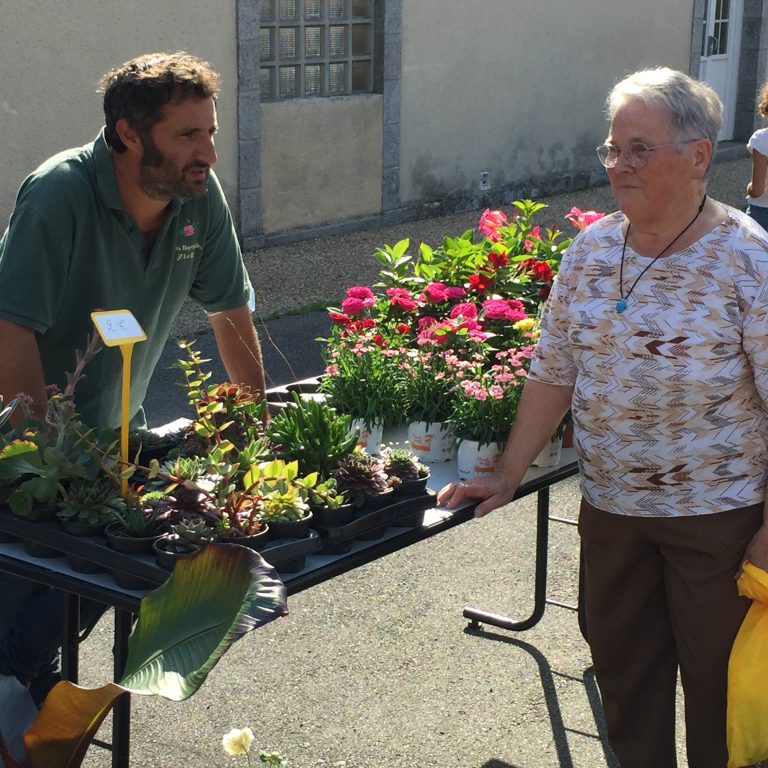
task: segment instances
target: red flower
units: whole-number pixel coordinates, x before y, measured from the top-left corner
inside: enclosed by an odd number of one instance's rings
[[[410,326],[404,323],[398,323],[396,326],[396,330],[397,332],[402,334],[406,334],[410,333]]]
[[[581,231],[594,222],[604,217],[605,213],[598,212],[591,210],[587,211],[583,211],[573,206],[571,210],[564,218],[572,223],[574,227]]]
[[[549,265],[546,261],[532,259],[524,263],[526,268],[534,279],[538,282],[547,283],[551,283],[554,277],[554,273]]]
[[[373,343],[381,347],[385,347],[387,343],[384,337],[380,334],[375,334],[372,339]]]
[[[474,274],[469,276],[469,286],[470,290],[474,290],[478,293],[484,293],[491,288],[493,284],[493,280],[491,277],[480,274]]]
[[[452,308],[449,315],[451,319],[455,319],[459,317],[475,319],[478,314],[477,307],[471,303],[467,302],[457,304]]]
[[[504,267],[508,265],[509,261],[507,254],[504,252],[498,252],[492,251],[489,255],[489,262],[495,269],[499,269]]]
[[[506,216],[502,211],[486,209],[481,216],[477,226],[478,232],[489,239],[495,242],[500,240],[501,236],[497,231],[498,228],[507,224],[508,220]]]
[[[390,299],[392,306],[407,312],[413,311],[418,308],[418,304],[413,298],[408,290],[394,287],[386,290],[386,294]]]
[[[344,325],[348,325],[351,321],[351,319],[348,315],[330,310],[329,311],[329,316],[332,321],[336,323]]]

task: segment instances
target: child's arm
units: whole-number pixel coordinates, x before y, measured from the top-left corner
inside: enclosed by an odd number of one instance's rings
[[[768,169],[768,157],[753,149],[751,150],[752,160],[752,177],[747,186],[747,194],[754,198],[760,197],[765,192],[766,184],[766,173]]]

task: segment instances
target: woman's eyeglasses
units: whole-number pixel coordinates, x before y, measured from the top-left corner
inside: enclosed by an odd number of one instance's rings
[[[595,148],[601,164],[606,168],[613,168],[619,163],[619,157],[623,155],[626,162],[635,169],[640,169],[646,166],[651,152],[668,147],[674,146],[678,147],[698,141],[701,139],[684,140],[650,147],[644,143],[632,143],[628,148],[622,149],[609,144],[604,144]]]

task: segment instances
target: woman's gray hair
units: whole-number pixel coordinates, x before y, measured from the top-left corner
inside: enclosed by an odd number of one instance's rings
[[[696,80],[679,71],[664,67],[641,70],[630,75],[614,86],[607,98],[608,117],[612,119],[617,109],[630,98],[640,99],[647,107],[662,107],[667,111],[672,129],[677,131],[679,140],[684,141],[706,137],[716,149],[723,108],[720,98],[708,84]]]

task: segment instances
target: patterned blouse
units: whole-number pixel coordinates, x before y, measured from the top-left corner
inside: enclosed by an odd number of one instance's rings
[[[592,224],[575,239],[564,258],[551,294],[530,379],[549,384],[574,386],[572,406],[584,497],[595,507],[616,514],[655,517],[707,514],[759,503],[764,499],[768,469],[768,234],[746,215],[729,208],[726,220],[689,247],[657,259],[634,285],[623,313],[618,312],[623,213],[615,213]],[[625,295],[650,260],[626,247],[623,282]]]

